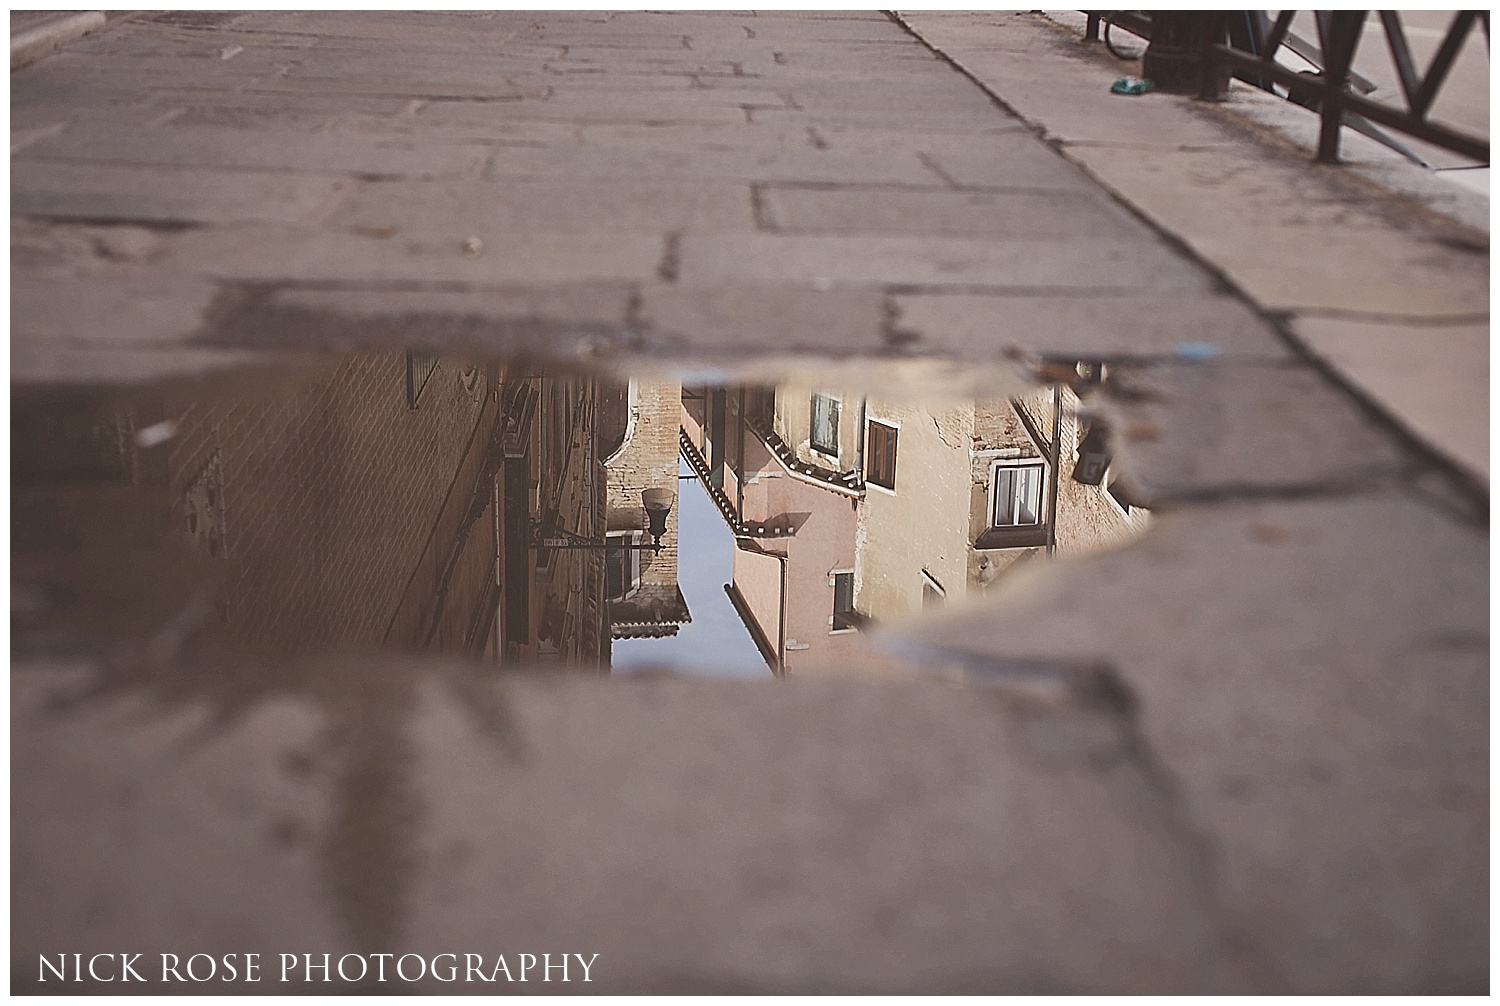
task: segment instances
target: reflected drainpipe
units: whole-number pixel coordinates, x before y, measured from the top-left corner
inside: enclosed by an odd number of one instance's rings
[[[864,460],[866,429],[866,399],[861,396],[860,403],[856,445],[855,468],[862,480],[864,476],[863,462]]]
[[[736,477],[736,492],[735,511],[737,520],[744,520],[743,490],[745,466],[745,431],[747,419],[745,409],[745,385],[739,385],[737,465],[735,473]]]
[[[1051,443],[1051,462],[1049,466],[1049,487],[1047,553],[1049,557],[1055,555],[1057,540],[1057,504],[1059,492],[1060,446],[1061,422],[1061,385],[1054,386]]]
[[[780,675],[785,677],[786,671],[786,633],[787,611],[787,584],[788,556],[778,556],[780,571],[780,594],[777,657],[777,661]]]

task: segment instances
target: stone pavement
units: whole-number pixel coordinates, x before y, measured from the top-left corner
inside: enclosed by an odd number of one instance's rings
[[[1484,481],[1488,476],[1488,199],[1410,164],[1393,152],[1347,130],[1342,166],[1309,165],[1307,151],[1315,148],[1317,118],[1256,89],[1237,85],[1223,106],[1163,95],[1111,102],[1100,98],[1115,77],[1139,70],[1139,63],[1123,63],[1068,29],[1036,16],[920,12],[904,16],[906,23],[1036,128],[1052,145],[1168,236],[1178,240],[1284,329],[1289,338],[1410,432]],[[1396,194],[1374,199],[1361,182],[1378,184]]]
[[[627,684],[524,676],[489,679],[461,667],[312,665],[243,700],[225,725],[201,690],[145,687],[77,702],[97,668],[19,653],[13,678],[13,967],[19,989],[42,952],[131,949],[601,953],[601,991],[1476,991],[1488,988],[1487,235],[1305,156],[1228,108],[1106,94],[1113,67],[1040,15],[172,13],[130,17],[12,75],[12,372],[14,382],[142,380],[233,365],[275,349],[424,344],[606,363],[735,367],[774,357],[943,357],[1016,387],[1043,358],[1113,360],[1118,455],[1159,518],[1147,538],[1113,556],[1029,566],[999,597],[887,638],[939,681],[796,680],[778,687],[654,679]],[[372,752],[378,786],[347,786],[349,752]]]

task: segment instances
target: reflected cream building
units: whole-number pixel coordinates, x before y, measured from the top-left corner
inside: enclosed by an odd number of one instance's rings
[[[859,648],[858,631],[871,622],[900,620],[947,599],[986,591],[1014,565],[1047,554],[1077,554],[1121,544],[1144,527],[1149,515],[1116,492],[1100,429],[1093,438],[1070,388],[1042,388],[1014,399],[939,403],[886,399],[843,387],[789,380],[773,387],[683,388],[682,449],[735,534],[734,581],[727,589],[768,663],[778,672],[837,665]]]

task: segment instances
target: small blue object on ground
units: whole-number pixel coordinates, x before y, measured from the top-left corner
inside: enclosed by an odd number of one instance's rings
[[[1153,88],[1152,81],[1132,76],[1127,76],[1115,80],[1110,88],[1111,93],[1130,95],[1142,95]]]

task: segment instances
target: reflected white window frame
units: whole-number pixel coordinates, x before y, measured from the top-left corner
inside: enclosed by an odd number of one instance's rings
[[[628,573],[628,584],[623,592],[616,596],[606,596],[605,601],[621,601],[629,599],[637,593],[641,586],[642,569],[641,558],[643,551],[639,549],[629,549],[618,548],[605,550],[606,564],[623,560],[624,572]],[[645,532],[636,530],[607,532],[605,536],[606,545],[618,542],[622,545],[640,545],[645,543]],[[616,552],[624,554],[619,559],[616,558]]]
[[[833,610],[828,619],[829,634],[844,634],[858,631],[857,626],[851,622],[843,626],[838,626],[838,615],[854,614],[855,571],[851,568],[829,570],[828,582],[833,591],[832,600]],[[838,608],[838,577],[848,577],[849,587],[849,608],[845,612]]]
[[[838,396],[815,390],[811,395],[809,417],[809,444],[812,450],[826,457],[839,458],[839,429],[842,407],[842,401]],[[820,400],[829,403],[828,410],[831,420],[831,438],[820,442],[818,436],[818,404]]]
[[[1044,459],[1034,458],[998,459],[991,462],[987,519],[989,528],[1032,528],[1044,526],[1047,520],[1044,492],[1047,481],[1047,467]],[[1001,470],[1029,469],[1036,471],[1036,477],[1032,480],[1035,490],[1035,497],[1032,509],[1036,519],[1031,521],[1020,521],[1022,498],[1016,480],[1010,480],[1013,488],[1003,502],[1000,495]],[[1005,521],[1000,521],[1002,501],[1005,506]]]

